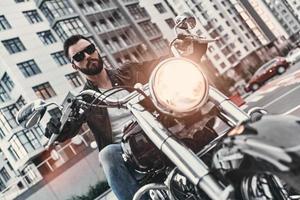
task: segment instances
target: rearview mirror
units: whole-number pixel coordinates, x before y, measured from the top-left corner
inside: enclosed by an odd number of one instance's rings
[[[17,114],[16,119],[17,123],[22,126],[22,127],[27,129],[32,127],[40,122],[46,111],[48,104],[44,100],[38,99],[31,103],[25,105],[25,106],[21,108]]]
[[[195,17],[192,14],[185,12],[183,14],[176,17],[175,20],[176,26],[174,27],[178,27],[177,28],[186,30],[193,29],[196,25],[196,21]]]

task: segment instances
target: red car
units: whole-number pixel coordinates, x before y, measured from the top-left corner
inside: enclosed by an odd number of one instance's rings
[[[252,91],[256,91],[261,86],[268,80],[276,75],[279,75],[284,73],[289,66],[289,64],[284,57],[277,57],[269,61],[260,67],[255,73],[250,80],[245,88],[246,92]]]

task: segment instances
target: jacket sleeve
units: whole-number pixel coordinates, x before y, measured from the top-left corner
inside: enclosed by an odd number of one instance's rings
[[[63,142],[75,136],[79,131],[81,127],[84,122],[83,117],[80,118],[82,119],[67,121],[59,135],[56,141],[61,142]]]

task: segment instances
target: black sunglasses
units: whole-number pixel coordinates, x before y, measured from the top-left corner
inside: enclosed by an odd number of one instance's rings
[[[89,45],[84,49],[78,52],[74,55],[73,55],[72,59],[76,61],[77,62],[82,62],[80,61],[84,60],[85,56],[85,52],[90,55],[95,52],[96,49],[94,44],[91,44]]]

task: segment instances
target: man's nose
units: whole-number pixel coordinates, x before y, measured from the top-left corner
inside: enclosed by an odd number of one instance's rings
[[[84,58],[87,59],[91,57],[91,55],[86,52],[84,52]]]

